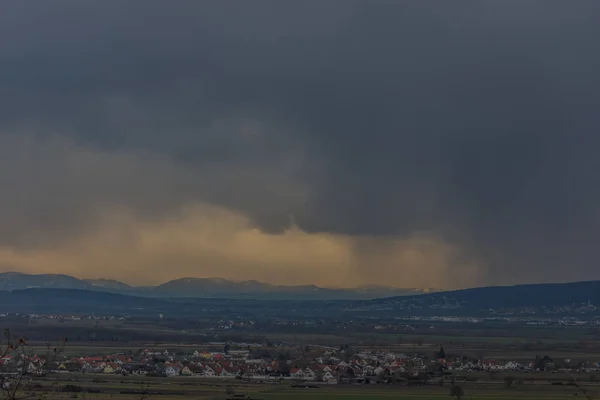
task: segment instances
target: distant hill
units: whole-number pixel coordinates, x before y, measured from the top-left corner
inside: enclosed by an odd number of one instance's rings
[[[167,282],[154,288],[151,293],[165,296],[184,297],[221,298],[267,298],[320,300],[335,299],[370,299],[380,297],[411,295],[424,293],[424,289],[401,289],[381,286],[377,286],[342,289],[324,288],[313,285],[303,285],[293,286],[268,284],[252,280],[236,282],[220,278],[183,278]]]
[[[98,288],[115,290],[130,291],[134,290],[134,287],[119,281],[111,279],[84,279],[83,281],[89,284],[94,287]]]
[[[231,314],[261,315],[267,312],[273,315],[299,316],[315,318],[347,315],[355,316],[450,315],[478,315],[493,312],[509,312],[523,307],[542,315],[549,313],[577,315],[586,308],[595,313],[594,305],[600,306],[600,281],[570,283],[526,285],[499,287],[486,287],[437,293],[394,297],[370,300],[341,300],[297,299],[289,298],[276,301],[267,297],[252,299],[234,298],[212,298],[205,292],[189,297],[148,297],[84,289],[54,288],[34,288],[0,292],[1,312],[36,312],[59,313],[63,312],[104,313],[136,315],[155,315],[165,313],[171,316],[215,315],[219,316]],[[199,282],[185,280],[181,282],[175,281],[175,289],[182,290],[186,284],[191,291],[200,287]],[[235,288],[226,280],[214,284],[224,286],[214,293],[224,293]],[[200,284],[207,284],[211,289],[210,280],[202,280]],[[302,294],[305,287],[300,286]]]
[[[147,287],[134,287],[119,281],[107,279],[78,279],[71,276],[59,274],[43,274],[35,275],[12,272],[0,273],[0,291],[10,291],[26,289],[73,289],[108,292],[143,297],[230,299],[285,300],[358,300],[358,305],[395,310],[419,307],[432,310],[445,309],[478,310],[529,306],[533,307],[554,306],[589,302],[600,305],[600,281],[594,281],[552,284],[539,284],[477,288],[443,292],[430,289],[401,289],[383,286],[367,286],[346,289],[338,288],[324,288],[312,285],[299,285],[295,286],[275,285],[252,280],[238,282],[220,278],[184,278],[173,280],[157,286]]]
[[[225,318],[237,315],[261,316],[267,313],[271,315],[280,315],[289,318],[297,317],[310,318],[327,317],[338,314],[341,310],[339,304],[349,301],[285,300],[276,301],[265,299],[172,298],[135,296],[117,293],[88,290],[70,289],[37,288],[9,291],[0,291],[0,312],[5,313],[85,314],[124,316],[153,316],[158,318],[160,313],[170,317],[203,317]]]
[[[356,288],[344,289],[323,288],[313,285],[285,286],[274,285],[253,280],[237,282],[221,278],[184,278],[173,280],[157,286],[136,287],[111,279],[78,279],[68,275],[50,274],[41,274],[37,275],[12,272],[0,273],[0,290],[18,290],[32,288],[47,288],[78,289],[109,292],[149,297],[193,297],[202,298],[277,299],[313,300],[345,299],[350,300],[370,299],[384,297],[419,294],[427,291],[423,289],[401,289],[383,286],[368,286]]]
[[[0,273],[0,290],[17,290],[31,288],[50,288],[73,289],[90,289],[92,285],[84,281],[78,279],[71,276],[59,274],[41,274],[33,275],[14,272],[8,272],[4,273]]]
[[[361,293],[365,295],[365,297],[374,298],[400,296],[418,295],[430,293],[434,293],[443,291],[442,289],[428,288],[418,288],[406,289],[396,288],[388,286],[374,285],[364,285],[353,289],[354,292]]]
[[[14,312],[57,313],[98,313],[117,314],[121,313],[134,314],[138,313],[151,314],[161,312],[165,307],[173,309],[175,303],[156,298],[139,297],[114,293],[89,290],[69,289],[35,288],[10,291],[0,291],[0,302],[3,312]]]
[[[375,299],[364,302],[357,303],[359,307],[368,306],[380,309],[397,310],[407,309],[440,310],[449,309],[475,311],[533,307],[534,308],[545,308],[589,304],[600,305],[600,281],[586,281],[582,282],[543,284],[533,284],[509,286],[484,287],[411,296],[395,297]]]

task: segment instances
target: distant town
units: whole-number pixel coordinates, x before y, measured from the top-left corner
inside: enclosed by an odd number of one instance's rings
[[[415,354],[409,355],[381,349],[376,350],[356,349],[349,346],[334,348],[329,346],[309,345],[299,348],[290,343],[272,343],[268,344],[219,342],[211,342],[198,347],[188,346],[181,348],[145,348],[133,351],[104,354],[78,355],[60,355],[50,363],[46,354],[6,354],[0,359],[1,373],[10,374],[24,370],[26,374],[37,376],[59,373],[108,374],[135,375],[161,377],[190,376],[209,378],[231,378],[264,381],[283,379],[317,382],[331,384],[354,383],[390,383],[394,380],[398,381],[419,379],[426,382],[448,379],[457,372],[502,372],[527,373],[538,371],[592,373],[600,372],[600,356],[597,360],[582,362],[566,359],[557,360],[547,355],[534,357],[529,361],[481,359],[453,354],[448,356],[442,346],[436,355]]]

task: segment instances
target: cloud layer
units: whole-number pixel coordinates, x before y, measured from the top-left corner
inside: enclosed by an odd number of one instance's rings
[[[302,203],[306,196],[301,187],[290,187],[283,176],[278,186],[275,171],[251,170],[229,172],[216,164],[202,171],[153,153],[126,151],[101,151],[77,145],[59,135],[40,142],[21,132],[18,136],[3,136],[0,154],[4,170],[2,186],[7,188],[0,217],[13,229],[3,231],[0,259],[7,267],[33,273],[66,273],[78,276],[98,277],[107,276],[138,284],[154,284],[185,276],[218,276],[233,279],[255,279],[284,284],[311,284],[353,286],[368,283],[408,285],[421,287],[459,285],[462,279],[471,280],[477,272],[472,266],[451,274],[450,266],[461,256],[459,250],[435,235],[414,235],[403,238],[376,238],[365,235],[307,232],[297,227],[291,215],[284,230],[271,233],[252,221],[247,214],[226,207],[211,199],[243,197],[254,214],[277,212],[277,205],[252,203],[253,192],[258,191],[272,201],[279,200],[288,206]],[[10,179],[10,167],[20,170],[19,180]]]
[[[459,287],[520,282],[600,279],[596,264],[595,239],[600,232],[598,171],[600,84],[600,56],[594,45],[600,8],[596,2],[502,1],[427,4],[347,0],[292,3],[276,1],[165,2],[152,0],[113,2],[68,1],[31,7],[19,1],[5,1],[0,8],[0,47],[0,264],[12,269],[113,277],[135,282],[156,282],[183,276],[216,276],[260,279],[279,283],[314,282],[326,285],[385,283],[400,286]]]

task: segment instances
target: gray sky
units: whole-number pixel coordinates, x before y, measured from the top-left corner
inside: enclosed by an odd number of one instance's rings
[[[0,251],[0,265],[6,270],[112,277],[134,283],[151,283],[184,276],[207,276],[327,285],[392,284],[397,286],[462,287],[486,284],[600,279],[595,247],[600,231],[600,136],[600,53],[595,42],[600,35],[600,3],[594,0],[562,1],[335,1],[75,1],[29,2],[7,0],[0,3]]]

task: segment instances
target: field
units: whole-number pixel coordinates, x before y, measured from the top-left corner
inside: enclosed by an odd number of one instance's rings
[[[295,388],[282,384],[281,387],[276,387],[232,385],[236,393],[248,396],[252,399],[263,400],[331,400],[352,399],[356,400],[401,398],[407,400],[434,400],[449,399],[449,388],[430,387],[414,388],[401,387],[351,386],[346,386],[314,388]],[[573,387],[564,387],[558,388],[548,385],[533,385],[515,389],[507,389],[490,386],[480,386],[464,386],[464,399],[522,400],[544,399],[565,400],[577,397],[577,389]],[[194,399],[201,400],[223,400],[229,397],[224,386],[218,384],[205,386],[204,384],[198,386],[192,385],[181,386],[176,383],[163,383],[151,385],[150,389],[160,391],[164,394],[155,394],[148,397],[153,399],[172,400]],[[141,398],[141,394],[121,394],[120,391],[128,391],[139,390],[135,385],[119,384],[103,384],[90,386],[104,391],[100,393],[91,393],[79,394],[77,398],[88,399],[113,399],[132,400]],[[58,393],[48,398],[73,398],[73,394]]]
[[[249,383],[234,379],[210,379],[191,377],[157,378],[94,374],[53,374],[38,381],[51,398],[61,399],[74,398],[75,393],[52,393],[52,388],[63,387],[67,384],[79,386],[85,391],[76,395],[79,399],[102,399],[129,400],[142,399],[141,392],[145,391],[152,394],[145,399],[180,400],[186,399],[209,400],[225,400],[233,394],[248,396],[252,399],[261,400],[331,400],[352,399],[356,400],[401,398],[408,400],[432,400],[451,399],[449,386],[432,385],[413,387],[398,385],[309,385],[310,387],[292,387],[291,380],[266,384]],[[502,381],[492,382],[469,382],[461,383],[464,393],[463,399],[518,400],[548,399],[563,400],[579,397],[577,388],[568,384],[560,385],[552,385],[545,374],[514,388],[505,388]],[[597,384],[585,383],[588,394],[596,396],[600,390]],[[101,392],[90,394],[89,390]]]

